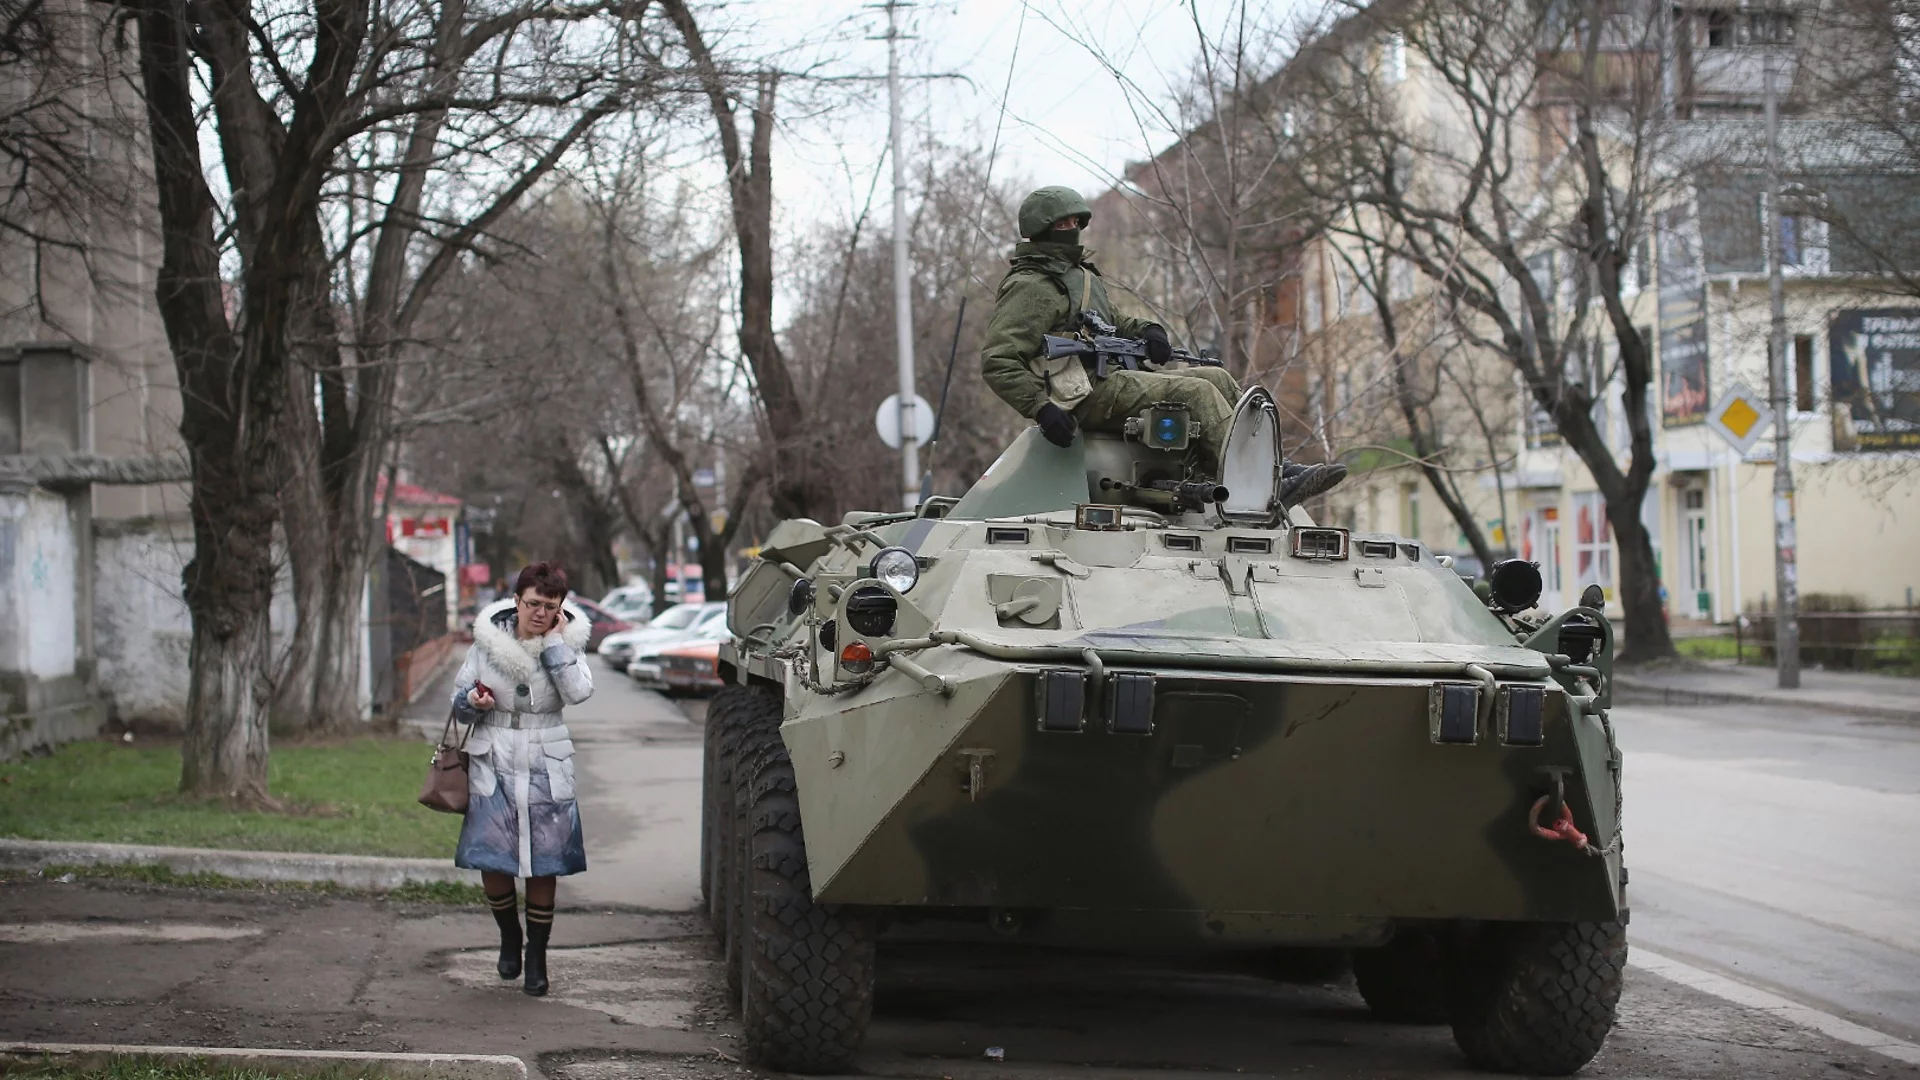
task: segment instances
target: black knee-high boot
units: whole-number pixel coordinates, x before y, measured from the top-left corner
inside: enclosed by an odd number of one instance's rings
[[[500,930],[501,940],[497,969],[499,977],[504,980],[514,979],[521,974],[523,937],[518,911],[517,894],[511,891],[499,896],[488,895],[487,899]]]
[[[543,996],[549,991],[546,965],[546,953],[552,927],[554,908],[550,906],[541,906],[528,902],[526,910],[526,933],[524,993],[534,996]]]

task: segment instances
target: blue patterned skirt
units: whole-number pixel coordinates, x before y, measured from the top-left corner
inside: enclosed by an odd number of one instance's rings
[[[455,866],[523,877],[568,876],[586,870],[582,827],[575,795],[574,745],[564,724],[521,730],[487,723],[476,726],[466,744],[469,761],[469,802],[455,855]]]

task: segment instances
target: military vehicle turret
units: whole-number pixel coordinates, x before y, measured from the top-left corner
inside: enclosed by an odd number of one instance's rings
[[[1187,419],[1176,409],[1149,409],[1121,436],[1087,434],[1063,450],[1026,431],[962,498],[931,498],[916,513],[853,513],[836,526],[792,519],[775,527],[731,600],[720,691],[707,714],[703,885],[754,1059],[791,1072],[843,1069],[859,1046],[873,1006],[876,937],[893,921],[954,920],[1043,943],[1181,951],[1309,946],[1352,949],[1359,992],[1383,1020],[1447,1023],[1471,1065],[1503,1071],[1566,1075],[1590,1061],[1613,1024],[1626,952],[1618,753],[1607,713],[1614,640],[1596,590],[1553,618],[1532,609],[1541,587],[1536,567],[1511,561],[1493,571],[1489,603],[1417,540],[1318,525],[1281,501],[1279,430],[1272,398],[1256,387],[1238,402],[1219,483],[1192,484],[1181,469]]]

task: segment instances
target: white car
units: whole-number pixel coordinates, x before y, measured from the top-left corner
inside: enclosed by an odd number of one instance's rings
[[[684,634],[715,622],[724,623],[727,605],[723,603],[675,605],[658,615],[645,626],[609,635],[601,641],[597,652],[616,670],[624,670],[640,648]]]
[[[621,618],[634,623],[646,622],[653,617],[654,598],[650,586],[639,584],[616,587],[599,600],[600,605]]]

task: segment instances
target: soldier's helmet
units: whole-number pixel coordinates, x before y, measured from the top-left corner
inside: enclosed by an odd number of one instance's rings
[[[1070,216],[1080,218],[1082,228],[1091,220],[1092,214],[1090,207],[1078,192],[1063,186],[1047,186],[1034,191],[1024,199],[1019,209],[1018,224],[1021,237],[1031,238],[1045,233],[1057,222]]]

